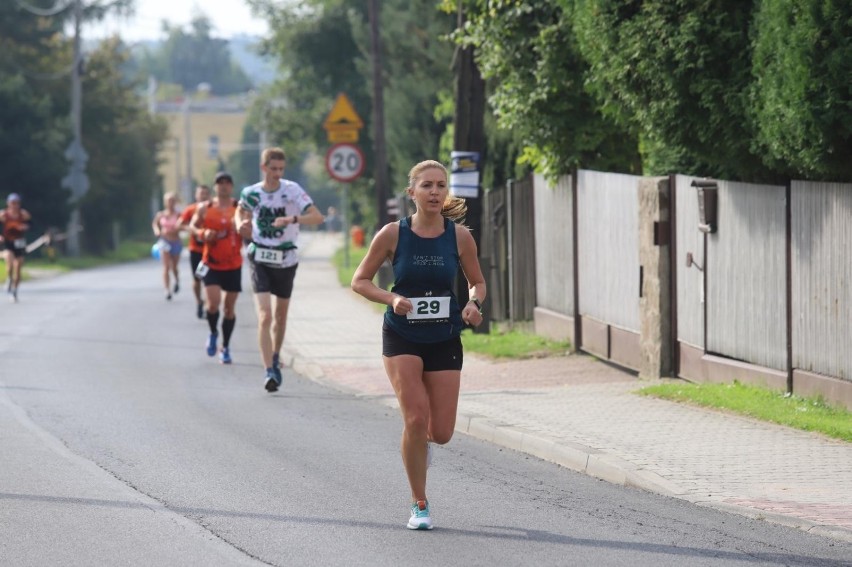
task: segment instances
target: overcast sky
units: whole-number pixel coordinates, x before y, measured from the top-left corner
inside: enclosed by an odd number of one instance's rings
[[[83,30],[84,40],[100,39],[118,33],[124,41],[129,43],[150,39],[163,39],[161,31],[161,21],[166,20],[173,25],[187,25],[196,13],[201,12],[210,19],[213,27],[212,36],[226,38],[241,34],[252,35],[267,35],[268,27],[265,21],[253,17],[249,8],[242,0],[221,0],[210,2],[200,2],[196,0],[136,0],[136,14],[132,19],[111,17],[98,24],[87,24]]]

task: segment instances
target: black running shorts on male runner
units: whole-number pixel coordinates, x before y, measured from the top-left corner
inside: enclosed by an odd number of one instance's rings
[[[196,273],[197,268],[202,259],[203,255],[202,252],[198,252],[190,250],[189,255],[189,260],[191,268],[191,272],[195,279],[202,280]]]
[[[289,267],[283,268],[272,267],[262,263],[249,259],[252,286],[254,293],[270,293],[280,298],[289,299],[292,293],[295,275],[298,264]]]
[[[209,286],[213,285],[221,287],[222,290],[228,292],[241,292],[241,267],[233,270],[216,270],[210,269],[202,280],[205,286]]]
[[[4,249],[7,250],[12,251],[14,256],[18,258],[25,256],[26,252],[26,246],[20,247],[16,247],[15,243],[14,241],[6,240],[4,243]]]

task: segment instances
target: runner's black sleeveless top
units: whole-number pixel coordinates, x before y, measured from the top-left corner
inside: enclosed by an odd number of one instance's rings
[[[399,220],[399,237],[393,260],[393,268],[395,279],[392,292],[408,298],[423,298],[415,307],[415,312],[419,309],[426,313],[433,309],[438,314],[438,298],[449,297],[448,314],[441,310],[442,317],[413,319],[395,314],[391,306],[387,308],[384,319],[389,327],[407,340],[420,343],[433,343],[447,340],[459,336],[463,325],[460,308],[454,290],[459,264],[459,256],[454,222],[444,218],[444,232],[436,238],[421,238],[413,232],[410,225],[411,217]]]

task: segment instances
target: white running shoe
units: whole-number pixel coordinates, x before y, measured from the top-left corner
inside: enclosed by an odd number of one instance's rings
[[[407,528],[413,530],[429,530],[433,529],[433,526],[430,514],[429,505],[427,500],[420,500],[411,505],[411,516],[407,524]]]

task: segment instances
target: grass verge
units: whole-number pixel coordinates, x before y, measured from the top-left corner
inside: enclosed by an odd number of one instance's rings
[[[22,278],[26,280],[32,278],[32,272],[46,270],[60,272],[66,272],[71,270],[92,268],[100,266],[149,258],[151,253],[151,241],[127,240],[122,242],[117,250],[109,252],[101,256],[88,256],[73,257],[57,256],[52,259],[47,258],[27,259],[23,267]],[[7,274],[5,262],[0,262],[0,281],[5,281]]]
[[[558,356],[566,354],[570,348],[570,342],[553,341],[535,334],[518,330],[513,330],[501,332],[493,330],[489,334],[475,333],[471,329],[467,329],[462,332],[461,338],[465,352],[472,352],[498,359],[525,359],[552,356]]]
[[[337,270],[337,274],[340,285],[345,287],[349,287],[355,271],[362,260],[367,253],[368,249],[367,247],[358,248],[350,245],[349,250],[349,261],[347,267],[345,260],[346,260],[343,248],[338,249],[333,256],[332,261]]]
[[[683,382],[650,386],[637,391],[642,395],[734,412],[734,413],[806,431],[818,433],[852,443],[852,411],[829,405],[819,398],[803,398],[795,396],[789,396],[768,389],[735,382],[731,384],[718,384],[712,383],[694,384]]]

